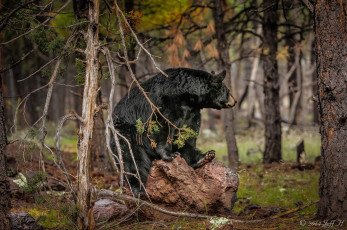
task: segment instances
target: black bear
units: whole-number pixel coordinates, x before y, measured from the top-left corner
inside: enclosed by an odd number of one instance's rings
[[[185,68],[174,68],[163,71],[169,76],[165,76],[161,73],[146,81],[141,84],[142,87],[155,106],[159,107],[162,114],[177,127],[189,127],[197,133],[199,132],[201,119],[200,110],[204,108],[212,108],[219,109],[231,107],[236,103],[223,81],[225,77],[225,71],[217,75],[214,75],[203,71]],[[157,113],[152,117],[160,126],[159,130],[151,134],[149,139],[145,131],[140,138],[136,125],[138,121],[146,122],[151,115],[153,111],[150,105],[138,88],[131,89],[130,93],[123,97],[114,110],[113,120],[115,128],[124,136],[129,140],[136,163],[138,167],[142,182],[146,183],[147,177],[153,161],[160,159],[170,161],[179,153],[191,167],[195,168],[201,166],[203,162],[211,161],[214,157],[214,150],[204,154],[196,148],[196,138],[189,138],[181,149],[171,141],[177,139],[177,131],[171,126]],[[120,143],[123,154],[124,168],[126,172],[136,174],[136,169],[128,147],[128,143],[122,138],[120,138]],[[143,189],[135,177],[129,176],[129,181],[133,192],[136,196]],[[116,148],[113,137],[111,139],[111,147],[116,154]],[[155,146],[151,145],[151,140],[155,142]]]

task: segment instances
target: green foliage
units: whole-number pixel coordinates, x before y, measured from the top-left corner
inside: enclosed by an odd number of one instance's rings
[[[139,134],[143,134],[145,131],[145,122],[144,124],[141,120],[141,118],[140,118],[136,120],[136,126],[135,124],[136,129]]]
[[[74,222],[76,222],[78,217],[78,208],[75,204],[71,203],[66,203],[64,204],[63,204],[60,211],[65,215],[63,216],[65,216],[70,220]]]
[[[43,185],[46,178],[46,173],[44,172],[38,172],[35,176],[29,179],[27,179],[27,186],[24,186],[23,189],[24,193],[34,193],[39,192],[39,191]]]
[[[185,144],[185,141],[191,138],[198,138],[198,132],[196,132],[190,128],[185,124],[183,126],[177,135],[177,139],[172,143],[178,146],[178,148],[182,148]]]
[[[30,32],[29,38],[37,44],[39,49],[43,52],[50,53],[48,52],[53,52],[57,54],[59,54],[61,51],[65,43],[65,40],[63,36],[59,34],[56,34],[52,29],[48,29],[42,27],[38,29],[31,33]]]
[[[28,130],[28,138],[32,140],[37,139],[38,139],[39,131],[38,129],[34,127],[30,127]]]
[[[136,120],[136,129],[139,134],[143,134],[147,129],[147,133],[150,134],[152,134],[159,131],[159,127],[157,123],[157,122],[152,120],[146,123],[143,123],[140,118]]]
[[[154,27],[159,27],[159,25],[163,25],[168,24],[172,22],[178,22],[180,19],[180,15],[186,10],[189,5],[189,1],[187,0],[174,1],[156,0],[145,0],[140,3],[145,6],[142,10],[143,17],[141,17],[141,22],[137,28],[143,30],[148,30]]]
[[[75,65],[77,73],[77,75],[75,77],[76,81],[77,79],[77,84],[80,85],[84,84],[86,71],[86,64],[81,60],[77,58],[75,60]]]
[[[39,207],[28,210],[28,212],[33,218],[38,219],[38,224],[50,229],[52,228],[57,229],[72,230],[77,228],[74,223],[76,222],[74,218],[69,215],[71,210],[76,206],[72,204],[65,204],[62,206],[69,206],[69,207],[65,209],[63,207],[60,211],[58,207]],[[77,214],[74,215],[77,216]]]
[[[149,139],[151,143],[152,148],[156,148],[157,144],[154,140],[150,138],[150,135],[156,132],[159,132],[159,126],[156,121],[152,120],[146,123],[143,123],[140,118],[136,120],[136,124],[135,126],[138,134],[140,135],[144,134],[145,131],[147,131],[147,136]],[[174,144],[178,146],[178,148],[182,148],[185,144],[186,141],[191,138],[198,138],[198,132],[196,132],[190,128],[185,124],[179,131],[176,138],[173,143]],[[172,140],[169,137],[167,141],[171,143]]]
[[[44,172],[38,172],[38,173],[33,176],[33,177],[29,179],[25,177],[22,173],[19,173],[19,179],[13,180],[23,191],[24,193],[28,194],[32,194],[40,191],[40,190],[43,185],[46,178],[46,173]]]
[[[148,128],[147,128],[149,133],[151,134],[155,132],[158,132],[159,131],[159,127],[157,123],[157,122],[152,120],[152,122],[151,120],[148,124]]]

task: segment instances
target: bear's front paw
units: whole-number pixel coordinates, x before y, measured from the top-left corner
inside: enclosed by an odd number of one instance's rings
[[[211,150],[205,153],[203,158],[199,161],[198,162],[195,168],[197,168],[201,167],[210,162],[215,158],[215,151],[213,150]]]
[[[213,160],[215,157],[215,151],[213,150],[209,150],[211,151],[206,152],[204,159],[209,162]]]

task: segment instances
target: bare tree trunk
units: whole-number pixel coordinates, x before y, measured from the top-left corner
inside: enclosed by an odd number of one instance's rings
[[[346,220],[347,216],[347,159],[346,155],[347,145],[347,62],[346,56],[347,52],[346,38],[347,32],[346,26],[347,22],[346,20],[347,5],[346,1],[338,1],[318,0],[315,6],[315,22],[316,44],[317,61],[319,102],[319,107],[321,119],[320,129],[322,146],[321,150],[322,160],[321,173],[319,183],[320,187],[319,192],[320,199],[319,203],[317,216],[325,220]]]
[[[302,86],[303,82],[301,61],[302,53],[300,48],[297,44],[301,44],[301,40],[300,33],[299,35],[298,33],[294,35],[294,39],[295,43],[293,49],[294,47],[294,59],[296,67],[296,71],[294,76],[296,84],[295,84],[297,88],[297,92],[295,92],[293,100],[291,105],[290,116],[291,122],[290,120],[291,125],[295,125],[300,123],[301,118],[302,104],[302,93],[303,95]],[[293,11],[294,15],[294,23],[296,26],[300,26],[300,23],[298,22],[300,15],[299,9],[298,7],[294,7]],[[298,0],[294,0],[295,4],[298,5]]]
[[[265,138],[265,148],[263,160],[264,163],[278,162],[282,159],[281,146],[281,120],[279,98],[279,79],[277,59],[276,60],[278,39],[277,38],[277,26],[278,16],[277,12],[278,8],[278,0],[269,0],[264,2],[263,8],[265,9],[263,19],[263,51],[264,49],[263,56],[264,84],[264,92]]]
[[[253,60],[251,73],[249,81],[248,101],[247,110],[247,115],[249,126],[253,125],[252,124],[252,118],[253,120],[256,98],[256,85],[255,83],[257,75],[260,59],[260,54],[256,53],[256,55]],[[259,47],[260,43],[260,39],[256,37],[255,40],[255,47]],[[258,34],[262,33],[261,32],[261,26],[258,26],[257,33]]]
[[[215,23],[215,28],[217,40],[217,49],[219,53],[219,64],[226,72],[226,79],[225,83],[231,91],[232,88],[231,85],[231,68],[229,51],[229,47],[227,39],[225,35],[225,28],[223,22],[225,12],[223,10],[222,4],[222,0],[211,1],[214,2],[213,15]],[[232,109],[223,109],[224,125],[224,130],[225,132],[228,151],[229,166],[234,169],[238,168],[239,161],[239,157],[238,152],[234,130],[233,125],[233,120],[234,118]]]
[[[110,160],[109,155],[107,152],[106,144],[105,127],[106,129],[102,111],[100,111],[95,115],[94,120],[94,127],[92,136],[91,155],[92,160],[91,162],[91,166],[92,170],[97,171],[103,172],[111,174],[113,172],[113,168],[111,162],[111,158]],[[101,91],[98,92],[97,101],[97,105],[101,105],[102,104],[101,95]]]
[[[86,42],[87,46],[85,51],[86,57],[86,75],[84,85],[82,108],[82,120],[79,133],[78,158],[78,168],[77,177],[78,181],[77,190],[77,207],[79,208],[80,214],[78,217],[78,225],[80,229],[84,229],[93,228],[92,224],[91,199],[90,174],[90,159],[91,143],[94,124],[94,115],[96,111],[96,101],[98,86],[98,75],[99,65],[98,54],[99,38],[98,34],[99,30],[98,24],[99,20],[99,0],[93,0],[89,2],[88,29],[86,36]]]
[[[213,109],[207,109],[208,113],[208,126],[211,131],[215,133],[216,131],[215,123],[214,118],[214,114]],[[206,63],[206,59],[203,50],[200,50],[199,55],[200,53],[201,62],[204,63],[203,68],[205,71],[211,73],[211,71],[207,64]]]
[[[5,123],[5,113],[3,96],[2,89],[2,74],[0,74],[0,229],[7,230],[12,229],[10,215],[9,217],[11,207],[10,186],[8,179],[7,181],[6,165],[6,161],[5,152],[7,143]],[[2,54],[2,46],[0,45],[0,69],[2,69],[3,58]],[[2,39],[1,32],[0,35],[0,44]],[[0,8],[2,6],[0,0]]]

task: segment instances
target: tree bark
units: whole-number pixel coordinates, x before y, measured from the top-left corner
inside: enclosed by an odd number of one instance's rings
[[[107,152],[106,144],[105,127],[106,129],[102,110],[101,110],[95,115],[94,120],[94,125],[92,137],[91,153],[91,157],[92,159],[91,164],[92,170],[111,174],[113,171],[111,161]],[[101,91],[99,91],[97,98],[97,105],[101,105],[102,104],[101,95]]]
[[[247,103],[247,112],[248,126],[251,127],[254,114],[256,98],[256,85],[255,83],[257,75],[260,60],[260,56],[257,52],[252,63],[252,68],[250,77],[249,82],[249,87]],[[260,43],[260,39],[257,37],[254,38],[255,47],[259,47]],[[261,28],[259,25],[257,29],[257,34],[261,34]]]
[[[327,220],[343,220],[347,218],[347,159],[346,155],[347,145],[347,63],[347,47],[346,43],[347,39],[347,18],[346,20],[347,5],[346,1],[317,0],[315,7],[315,23],[316,45],[317,60],[318,82],[318,90],[319,106],[321,122],[320,128],[322,148],[321,149],[322,160],[321,173],[319,183],[319,194],[320,198],[317,216]]]
[[[264,98],[265,142],[265,148],[263,162],[266,163],[278,162],[282,159],[281,146],[281,120],[279,98],[279,82],[278,65],[276,60],[278,39],[277,38],[277,26],[278,16],[277,12],[278,8],[278,0],[268,0],[264,2],[264,10],[265,8],[263,19],[263,52],[262,56],[264,75]]]
[[[319,125],[320,121],[319,115],[318,96],[318,84],[313,84],[312,87],[313,103],[312,107],[313,106],[312,110],[313,112],[313,122],[315,125]],[[314,37],[314,40],[312,44],[311,59],[312,64],[316,62],[317,57],[316,56],[316,40]],[[312,83],[317,82],[318,82],[317,72],[315,69],[312,73]]]
[[[84,85],[82,108],[82,120],[79,133],[78,158],[78,166],[77,177],[78,181],[77,188],[77,207],[79,208],[80,214],[78,217],[78,225],[80,229],[84,229],[93,228],[92,224],[91,205],[90,169],[90,159],[91,143],[94,124],[94,117],[97,107],[96,101],[98,86],[98,78],[99,62],[98,57],[99,35],[98,37],[99,29],[99,0],[93,0],[89,2],[88,28],[86,36],[86,42],[87,46],[85,51],[86,55],[86,75]]]
[[[224,13],[222,4],[222,0],[211,1],[214,3],[213,11],[213,15],[215,23],[215,28],[217,40],[217,49],[219,53],[219,64],[226,72],[226,79],[225,83],[230,90],[232,90],[231,83],[231,68],[229,50],[229,45],[226,36],[225,28],[223,24],[224,17]],[[228,153],[229,166],[234,169],[238,168],[239,161],[239,157],[238,152],[234,130],[233,125],[233,120],[234,118],[232,109],[224,109],[223,112],[224,130],[226,138]]]
[[[5,113],[3,96],[2,91],[2,74],[0,74],[0,229],[8,230],[12,229],[11,221],[10,216],[11,203],[10,190],[10,185],[7,179],[6,166],[6,161],[5,152],[7,143],[5,123]],[[2,67],[2,48],[0,45],[0,70]],[[1,32],[0,34],[0,44],[1,42]],[[1,0],[0,2],[0,9],[1,7]]]

